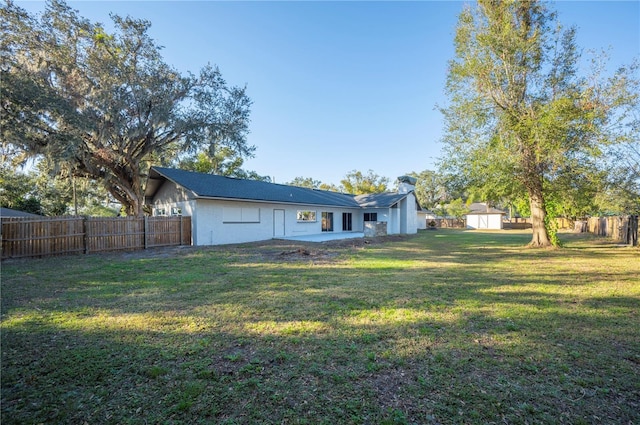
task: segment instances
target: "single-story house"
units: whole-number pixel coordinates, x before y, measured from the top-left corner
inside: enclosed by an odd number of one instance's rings
[[[469,229],[503,229],[503,216],[507,214],[504,211],[490,207],[485,203],[472,203],[469,207],[469,211],[466,215],[466,227]]]
[[[145,191],[145,203],[151,207],[154,215],[191,215],[193,245],[212,245],[258,241],[276,238],[286,238],[333,233],[337,237],[353,237],[354,231],[368,235],[417,233],[419,206],[413,191],[417,180],[411,177],[403,176],[399,178],[398,191],[378,194],[354,195],[251,180],[247,180],[161,167],[151,167]]]

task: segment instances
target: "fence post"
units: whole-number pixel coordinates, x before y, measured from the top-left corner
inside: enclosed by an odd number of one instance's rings
[[[179,217],[180,221],[179,238],[180,238],[179,243],[180,246],[184,245],[183,244],[183,219],[181,214]]]
[[[147,249],[148,247],[148,241],[147,241],[149,230],[148,220],[148,216],[145,215],[144,218],[144,249]]]
[[[85,254],[89,254],[89,244],[88,237],[89,239],[88,231],[88,227],[87,223],[88,217],[83,215],[82,220],[83,231],[84,237],[83,235],[84,252]]]

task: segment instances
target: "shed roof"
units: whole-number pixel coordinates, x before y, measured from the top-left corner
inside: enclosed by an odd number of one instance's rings
[[[490,207],[485,203],[473,203],[469,205],[469,211],[467,215],[472,214],[470,215],[479,214],[506,214],[505,211]]]
[[[261,181],[240,179],[216,175],[162,167],[151,167],[145,191],[145,197],[153,197],[164,181],[168,180],[192,192],[198,198],[244,200],[309,205],[318,205],[357,208],[381,208],[390,207],[407,196],[407,194],[390,193],[372,194],[354,196],[350,194],[271,183]]]

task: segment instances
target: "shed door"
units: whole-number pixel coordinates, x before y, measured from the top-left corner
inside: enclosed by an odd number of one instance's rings
[[[285,211],[281,209],[274,209],[274,237],[281,237],[285,236]]]
[[[487,215],[479,215],[478,217],[479,219],[478,228],[483,229],[488,229],[489,227],[489,216]]]

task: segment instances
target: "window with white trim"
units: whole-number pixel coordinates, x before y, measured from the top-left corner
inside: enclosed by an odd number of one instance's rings
[[[377,222],[377,213],[364,213],[364,221],[366,222],[370,221]]]
[[[304,210],[298,210],[296,215],[298,223],[299,222],[315,222],[317,221],[316,216],[316,211]]]

